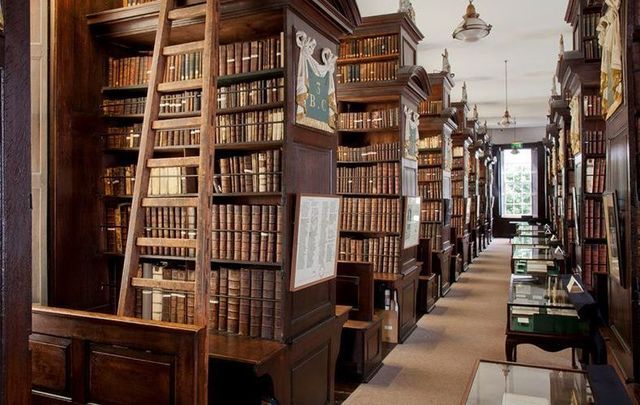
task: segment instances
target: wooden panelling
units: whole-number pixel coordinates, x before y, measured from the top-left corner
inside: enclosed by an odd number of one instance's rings
[[[30,317],[29,309],[31,296],[31,221],[30,198],[31,187],[30,176],[30,147],[29,60],[29,1],[4,1],[2,5],[4,20],[4,32],[0,34],[0,82],[2,86],[0,97],[0,192],[0,296],[0,404],[29,404],[29,389],[31,374],[28,340]]]
[[[32,384],[34,388],[56,393],[70,397],[68,380],[71,374],[69,361],[70,353],[71,340],[52,337],[44,335],[34,334],[30,337],[29,347],[32,355]]]
[[[292,404],[324,404],[329,402],[333,399],[327,397],[328,389],[328,382],[326,378],[318,378],[318,376],[326,376],[331,365],[330,358],[330,342],[327,342],[315,350],[310,352],[295,365],[291,368],[292,394]]]
[[[165,404],[170,404],[175,402],[173,385],[175,381],[174,358],[171,356],[159,355],[138,351],[99,345],[93,345],[89,353],[89,401],[97,403],[140,404],[144,403]]]
[[[32,335],[30,339],[34,354],[32,362],[33,376],[33,400],[37,403],[47,403],[61,395],[77,403],[129,404],[150,403],[159,404],[168,403],[201,404],[206,402],[206,368],[209,355],[205,345],[205,327],[160,323],[151,323],[135,319],[51,308],[38,307],[33,309]]]

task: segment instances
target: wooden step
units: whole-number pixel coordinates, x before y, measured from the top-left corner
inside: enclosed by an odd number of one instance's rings
[[[156,247],[175,248],[179,248],[196,249],[197,243],[197,239],[186,239],[164,238],[153,238],[141,237],[137,239],[137,246],[142,247]]]
[[[206,13],[206,3],[196,5],[187,7],[176,8],[168,12],[168,16],[169,20],[173,21],[178,20],[189,19],[204,18]]]
[[[159,280],[143,278],[131,278],[131,285],[136,288],[157,289],[178,291],[194,293],[195,289],[195,283],[191,281],[165,280]]]
[[[191,53],[203,50],[205,43],[204,41],[196,41],[192,42],[168,46],[163,49],[163,56],[169,56],[181,54]]]
[[[191,80],[186,80],[170,82],[160,83],[157,88],[158,92],[163,93],[169,93],[185,91],[202,89],[203,83],[203,79],[189,79]]]
[[[147,160],[147,168],[160,168],[183,167],[198,167],[200,163],[200,156],[193,156],[191,157],[167,158],[156,158]]]
[[[143,207],[198,207],[198,197],[151,197],[149,198],[144,198],[142,202]]]
[[[171,119],[158,120],[153,122],[152,129],[157,130],[173,130],[193,128],[200,128],[202,120],[200,116],[196,116],[192,117]]]

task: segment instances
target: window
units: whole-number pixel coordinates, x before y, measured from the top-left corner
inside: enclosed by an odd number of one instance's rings
[[[502,151],[502,174],[501,211],[503,217],[512,218],[518,218],[524,216],[532,216],[534,212],[534,203],[533,182],[534,174],[532,168],[532,149],[518,149],[518,153],[514,154],[512,149],[506,149]]]

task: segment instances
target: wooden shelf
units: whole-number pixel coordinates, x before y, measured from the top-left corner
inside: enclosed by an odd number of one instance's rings
[[[251,338],[242,336],[234,336],[217,333],[213,330],[209,335],[209,356],[214,359],[232,361],[247,364],[254,366],[260,366],[276,358],[287,348],[286,344],[271,340]]]
[[[366,133],[387,132],[395,132],[399,131],[399,127],[386,127],[384,128],[373,128],[363,129],[339,129],[338,132],[341,133]]]
[[[283,141],[264,141],[262,142],[252,142],[230,143],[217,143],[215,146],[216,151],[223,151],[227,150],[232,151],[243,151],[241,150],[252,151],[281,148],[285,145]]]
[[[275,102],[273,103],[267,103],[263,104],[251,105],[244,106],[232,108],[222,108],[217,110],[218,115],[239,113],[255,111],[260,111],[278,108],[284,108],[284,102]]]
[[[396,163],[400,160],[398,159],[382,159],[382,160],[360,161],[338,161],[337,164],[340,165],[365,165],[369,164],[390,163]]]
[[[396,232],[374,231],[366,231],[346,230],[340,230],[340,233],[353,234],[357,234],[371,236],[400,236],[400,233]]]
[[[346,58],[342,58],[338,59],[337,64],[340,65],[352,64],[365,63],[390,60],[397,59],[400,57],[399,53],[391,53],[393,54],[388,54],[371,56],[367,56]]]
[[[395,193],[394,194],[382,193],[336,193],[337,195],[348,196],[353,196],[370,197],[391,198],[401,198],[404,197],[400,195]]]
[[[222,76],[218,77],[218,81],[217,79],[218,86],[227,86],[239,83],[250,81],[254,81],[264,79],[275,78],[280,77],[284,77],[284,69],[280,68],[275,69],[262,70],[258,71]]]

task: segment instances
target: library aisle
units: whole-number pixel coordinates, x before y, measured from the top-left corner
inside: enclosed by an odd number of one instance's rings
[[[439,301],[433,312],[422,317],[418,323],[418,328],[403,345],[399,345],[385,358],[383,367],[369,383],[360,385],[344,403],[348,405],[401,403],[408,404],[448,405],[460,403],[475,363],[479,359],[504,360],[506,305],[508,298],[511,247],[507,239],[495,239],[486,251],[482,252],[459,281],[453,285],[451,292]],[[571,351],[567,350],[557,353],[548,353],[529,345],[521,345],[518,349],[518,362],[571,368]]]

